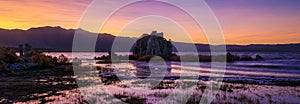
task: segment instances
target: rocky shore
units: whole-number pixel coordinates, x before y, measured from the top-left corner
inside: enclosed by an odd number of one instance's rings
[[[74,89],[78,87],[74,78],[73,72],[71,71],[67,71],[59,69],[51,68],[33,68],[35,69],[26,70],[22,70],[11,72],[5,71],[7,72],[0,72],[0,93],[1,91],[0,98],[0,103],[7,103],[24,102],[32,100],[39,100],[41,104],[42,103],[52,102],[54,100],[48,99],[45,98],[56,95],[60,95],[59,92],[61,91]]]
[[[21,70],[13,72],[1,72],[0,77],[0,92],[4,92],[0,96],[0,103],[55,103],[87,103],[86,99],[81,95],[77,85],[72,71],[54,68],[35,68],[28,70]],[[213,103],[221,103],[219,102],[228,103],[285,103],[283,102],[292,103],[296,103],[295,99],[299,99],[300,90],[299,87],[299,80],[295,80],[282,78],[247,78],[243,77],[239,78],[233,77],[224,78],[223,83]],[[140,93],[132,94],[132,92],[125,92],[131,87],[121,82],[125,80],[120,80],[112,75],[104,73],[112,72],[117,69],[105,67],[97,67],[97,71],[99,72],[99,76],[105,85],[106,86],[117,86],[116,90],[125,89],[113,94],[115,97],[120,99],[125,102],[132,103],[140,102],[144,104],[161,99],[169,95],[168,91],[174,89],[179,82],[175,78],[167,77],[157,86],[153,88],[147,94]],[[210,81],[211,78],[204,76],[199,77],[197,87],[193,95],[188,102],[193,103],[197,103],[203,94],[203,92],[209,83],[213,83],[216,81]],[[287,98],[285,100],[277,100],[281,97]],[[139,83],[134,80],[128,79],[134,83]],[[87,88],[86,88],[86,90],[96,90]],[[105,96],[96,96],[100,98]]]
[[[42,53],[32,50],[23,55],[19,56],[13,51],[8,48],[0,48],[0,57],[1,61],[0,66],[0,103],[80,103],[88,103],[86,99],[81,94],[78,88],[73,71],[72,65],[66,57],[62,55],[59,57],[48,56]],[[221,87],[212,103],[296,103],[300,96],[300,80],[291,78],[267,77],[226,77],[222,80],[218,80],[217,78],[211,78],[207,76],[200,76],[196,79],[197,83],[196,89],[191,97],[188,101],[188,103],[199,103],[199,101],[203,96],[205,88],[209,87],[208,84],[222,81]],[[155,103],[152,101],[158,101],[169,95],[168,91],[176,91],[180,92],[180,90],[175,90],[176,85],[182,82],[178,82],[180,77],[176,76],[165,76],[158,86],[151,88],[150,91],[137,93],[127,92],[130,86],[122,82],[125,80],[120,80],[116,74],[114,74],[114,70],[118,70],[118,68],[113,68],[109,65],[112,61],[121,62],[128,59],[136,61],[148,61],[157,55],[141,55],[119,56],[112,53],[110,55],[97,58],[94,58],[100,60],[99,64],[103,64],[107,67],[97,67],[98,76],[94,77],[100,77],[105,87],[113,88],[116,93],[112,93],[113,96],[127,103]],[[222,58],[226,55],[228,62],[239,61],[264,60],[264,58],[259,55],[253,57],[245,55],[240,56],[229,54],[216,56]],[[173,54],[169,57],[163,59],[167,61],[180,61],[184,58],[187,60],[196,56],[198,56],[201,62],[211,62],[211,56],[207,55],[194,55],[178,56]],[[133,83],[137,83],[136,86],[140,86],[138,80],[132,79],[124,79]],[[86,90],[93,92],[97,90],[87,86]],[[80,60],[74,57],[73,62],[80,64]],[[35,64],[34,67],[27,67],[29,63],[31,64]],[[139,70],[135,69],[129,69],[134,70],[138,73]],[[111,59],[112,55],[117,59]],[[148,77],[137,77],[141,79]],[[142,83],[141,85],[149,84],[147,83]],[[95,96],[100,98],[105,96]]]
[[[75,81],[73,73],[72,63],[70,63],[68,58],[63,55],[56,57],[48,56],[42,53],[32,49],[30,45],[26,44],[25,51],[23,51],[23,47],[21,44],[19,54],[18,56],[15,51],[10,48],[0,47],[0,86],[0,103],[8,103],[23,102],[33,100],[38,100],[42,103],[51,102],[53,101],[50,99],[46,99],[47,97],[55,95],[60,91],[67,90],[71,90],[78,87]]]

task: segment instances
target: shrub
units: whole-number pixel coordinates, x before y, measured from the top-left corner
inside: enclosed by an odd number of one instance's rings
[[[26,54],[26,57],[31,57],[31,62],[36,63],[40,64],[39,65],[39,66],[46,67],[54,67],[55,65],[54,58],[50,57],[52,56],[47,56],[44,54],[38,52],[38,51],[35,50]]]
[[[9,48],[5,47],[0,47],[0,60],[2,60],[2,62],[0,64],[2,63],[3,64],[9,63],[10,64],[18,62],[20,62],[23,60],[17,56],[16,53],[16,52]]]

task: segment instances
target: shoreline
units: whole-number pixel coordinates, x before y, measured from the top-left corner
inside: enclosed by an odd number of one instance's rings
[[[34,69],[24,70],[13,73],[8,74],[2,73],[0,75],[0,80],[1,86],[0,91],[4,93],[0,97],[0,103],[4,103],[29,102],[37,102],[41,103],[54,102],[65,101],[61,99],[63,98],[67,101],[71,100],[78,103],[82,103],[87,102],[80,93],[77,85],[72,71],[65,71],[61,69],[45,68],[40,69]],[[235,97],[231,94],[229,95],[223,92],[234,93],[238,93],[240,90],[244,92],[244,88],[239,87],[242,86],[246,86],[246,89],[252,89],[258,87],[262,87],[260,88],[265,89],[272,90],[274,87],[276,90],[281,89],[289,90],[297,89],[299,96],[300,94],[299,84],[296,86],[282,85],[284,86],[276,85],[262,85],[254,83],[249,83],[234,81],[236,82],[223,82],[224,86],[219,90],[219,93],[223,93],[222,97],[223,96],[233,96],[232,99],[240,99],[239,103],[240,102],[248,100],[242,100],[238,97]],[[200,80],[199,83],[208,83],[212,81],[204,81]],[[244,99],[250,99],[248,95],[246,94]],[[201,95],[193,95],[194,98]],[[125,97],[127,100],[129,103],[131,100]],[[249,100],[251,103],[257,100],[251,100]],[[74,97],[74,96],[78,98],[67,98],[70,97]],[[161,89],[162,91],[169,89]],[[263,93],[269,93],[267,92],[260,92]],[[271,101],[274,102],[279,102],[277,101]],[[270,95],[271,97],[274,95]],[[128,96],[130,99],[129,95]]]
[[[75,80],[72,76],[74,75],[73,72],[68,72],[61,70],[63,69],[45,68],[37,68],[33,69],[23,70],[19,70],[16,72],[0,72],[0,92],[3,92],[0,96],[0,103],[6,103],[21,102],[43,98],[50,96],[55,95],[55,93],[63,90],[70,90],[78,87]],[[43,103],[44,102],[49,102],[45,99],[41,99]]]

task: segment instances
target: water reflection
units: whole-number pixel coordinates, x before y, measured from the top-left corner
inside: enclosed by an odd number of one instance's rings
[[[171,64],[152,63],[150,66],[151,63],[141,62],[130,62],[128,63],[117,63],[115,66],[111,64],[99,64],[97,67],[98,72],[99,70],[99,77],[101,77],[102,82],[108,84],[110,84],[121,81],[120,80],[126,80],[143,79],[147,81],[158,80],[164,80],[162,79],[171,80],[175,80],[179,78],[179,76],[173,76],[171,69]]]

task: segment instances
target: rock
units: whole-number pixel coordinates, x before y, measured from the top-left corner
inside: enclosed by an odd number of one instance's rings
[[[234,92],[233,91],[232,89],[230,89],[226,91],[230,92]]]
[[[240,57],[236,55],[232,55],[231,53],[227,53],[227,57],[226,55],[227,59],[227,62],[231,62],[235,61],[240,60]]]
[[[180,56],[171,56],[169,59],[169,61],[180,61]]]
[[[200,63],[201,62],[211,62],[212,60],[212,56],[206,55],[198,55]],[[193,59],[192,57],[191,59]],[[217,60],[216,59],[216,61],[217,61]]]
[[[25,53],[28,52],[34,51],[33,50],[32,46],[26,43],[25,46]]]
[[[249,61],[253,60],[251,56],[246,55],[242,55],[241,60],[245,61]]]
[[[255,60],[263,60],[265,59],[261,56],[259,55],[256,55]]]
[[[40,65],[37,63],[26,63],[25,66],[26,66],[25,69],[29,69],[34,67],[38,67]]]
[[[12,64],[8,64],[6,68],[10,70],[21,70],[28,69],[39,66],[39,64],[37,63],[14,63]]]
[[[146,34],[142,34],[144,35],[139,39],[137,41],[134,46],[133,50],[133,54],[136,55],[140,56],[149,55],[162,56],[160,57],[166,58],[172,56],[172,47],[171,40],[167,41],[163,36],[163,33],[158,33],[155,31],[153,31],[150,35]]]
[[[96,57],[95,55],[94,60],[101,60],[101,57]]]
[[[64,63],[68,63],[69,61],[67,57],[62,54],[58,57],[58,61],[57,59],[58,63],[62,63],[60,64]]]
[[[143,56],[138,58],[137,60],[140,61],[149,61],[155,56],[151,55],[145,55]]]
[[[139,56],[135,54],[136,55],[129,55],[129,60],[136,60],[140,57]]]
[[[172,53],[171,57],[172,56],[179,56],[175,53]]]
[[[19,54],[20,56],[24,56],[23,47],[23,45],[21,43],[19,46]]]
[[[14,70],[22,70],[26,68],[27,67],[23,64],[19,63],[12,63],[14,64],[9,64],[7,65],[7,69]]]

